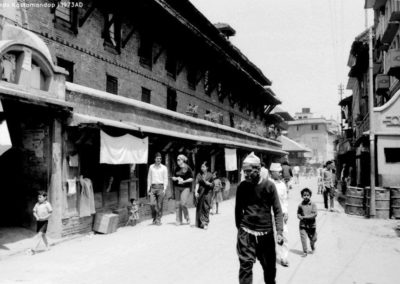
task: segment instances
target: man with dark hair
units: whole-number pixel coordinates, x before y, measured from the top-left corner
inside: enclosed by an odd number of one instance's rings
[[[277,243],[282,246],[283,240],[283,215],[276,187],[272,181],[260,178],[260,159],[252,153],[246,157],[243,163],[243,168],[245,175],[245,180],[240,183],[238,187],[236,196],[235,215],[236,226],[238,230],[237,243],[237,251],[240,263],[239,278],[239,284],[246,284],[252,283],[252,269],[257,257],[264,271],[264,281],[268,284],[275,284],[276,270],[276,259],[275,244],[272,215],[271,211],[273,211],[275,220],[277,235]]]
[[[328,161],[327,160],[325,170],[324,168],[322,176],[323,184],[323,191],[324,205],[326,210],[334,211],[334,201],[335,193],[332,174],[331,168],[332,170],[333,163],[332,161]],[[331,206],[328,206],[328,196],[330,201],[329,205]]]
[[[149,166],[147,183],[148,189],[148,193],[150,196],[150,203],[152,214],[153,220],[153,224],[157,225],[161,225],[161,219],[163,211],[163,202],[168,185],[168,172],[166,167],[162,163],[161,165],[162,157],[160,153],[155,153],[155,163]]]

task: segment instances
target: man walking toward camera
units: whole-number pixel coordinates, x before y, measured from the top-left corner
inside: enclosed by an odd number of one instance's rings
[[[161,225],[161,219],[163,211],[163,203],[166,191],[168,184],[168,172],[166,167],[162,163],[161,165],[162,157],[160,153],[155,153],[155,163],[149,166],[147,183],[148,187],[148,193],[150,196],[150,201],[151,211],[153,219],[153,224],[157,225]]]
[[[275,243],[271,210],[273,210],[276,225],[277,237],[277,243],[282,246],[283,240],[283,215],[279,199],[275,185],[271,180],[265,180],[260,178],[260,160],[253,152],[246,157],[243,163],[243,170],[245,174],[245,180],[240,183],[238,187],[236,196],[235,215],[236,226],[238,230],[237,243],[237,251],[240,263],[239,280],[239,284],[248,284],[252,283],[253,274],[252,269],[257,257],[258,261],[259,260],[264,272],[264,281],[268,284],[275,284],[276,270],[276,260]]]

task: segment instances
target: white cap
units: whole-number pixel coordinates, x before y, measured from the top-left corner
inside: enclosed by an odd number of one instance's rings
[[[282,171],[282,168],[280,163],[271,163],[270,170],[270,171],[274,171],[278,172]]]
[[[255,152],[251,152],[245,159],[243,162],[243,167],[246,167],[254,165],[259,166],[260,166],[260,159],[253,153]]]

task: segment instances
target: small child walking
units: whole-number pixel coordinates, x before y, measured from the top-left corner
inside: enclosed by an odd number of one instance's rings
[[[306,257],[308,253],[315,253],[315,242],[317,241],[316,222],[317,212],[317,208],[316,204],[311,201],[312,192],[309,188],[305,188],[301,191],[301,195],[304,200],[299,204],[297,214],[299,221],[300,219],[299,225],[301,241],[303,249],[303,257]],[[307,237],[309,238],[310,242],[311,251],[308,251],[307,244]]]
[[[37,222],[37,234],[34,239],[39,239],[34,249],[31,249],[31,253],[35,253],[40,245],[41,241],[43,241],[46,250],[49,250],[49,246],[48,241],[46,235],[48,223],[48,219],[49,219],[53,210],[51,204],[47,200],[47,193],[44,191],[38,191],[38,201],[35,205],[33,209],[33,214]]]
[[[136,225],[137,221],[138,219],[139,221],[139,207],[135,199],[133,197],[131,200],[130,198],[131,207],[130,205],[129,215],[128,222],[127,220],[126,226],[129,224]]]
[[[213,183],[214,185],[213,189],[212,204],[213,209],[215,204],[215,214],[219,214],[219,203],[223,201],[222,192],[222,188],[223,188],[221,180],[218,175],[218,172],[214,170],[213,175],[214,179]]]

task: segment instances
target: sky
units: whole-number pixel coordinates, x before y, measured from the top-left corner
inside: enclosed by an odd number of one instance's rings
[[[340,83],[346,88],[349,70],[347,63],[351,45],[357,35],[365,30],[365,19],[364,0],[216,0],[189,0],[213,23],[221,22],[230,24],[236,31],[236,35],[230,38],[231,42],[236,46],[255,64],[261,69],[265,76],[272,81],[272,89],[283,103],[279,106],[293,115],[304,107],[310,107],[314,117],[323,117],[339,120],[340,109],[338,105],[340,98],[338,88]],[[368,19],[370,26],[374,20],[370,11]],[[344,97],[351,94],[345,90]]]

